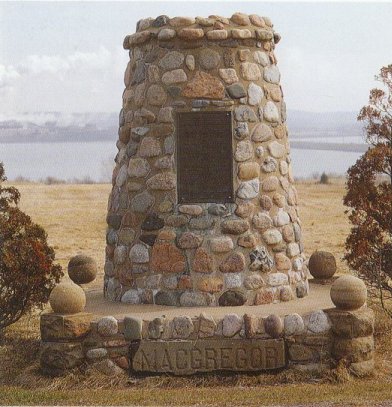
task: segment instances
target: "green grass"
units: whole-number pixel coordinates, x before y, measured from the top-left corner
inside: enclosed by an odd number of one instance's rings
[[[160,405],[179,406],[201,405],[206,406],[226,406],[230,405],[241,406],[279,405],[302,404],[327,401],[333,403],[348,405],[367,405],[371,403],[392,400],[392,383],[380,383],[376,381],[361,381],[357,380],[343,384],[310,384],[286,385],[251,387],[214,387],[167,389],[126,389],[120,390],[98,389],[92,390],[88,389],[75,391],[71,390],[63,391],[27,390],[9,387],[0,387],[0,403],[14,405],[54,404],[59,405],[69,404],[78,405],[131,405],[154,406]]]

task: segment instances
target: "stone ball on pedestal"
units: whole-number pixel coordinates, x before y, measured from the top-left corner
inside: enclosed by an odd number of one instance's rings
[[[345,310],[353,310],[358,309],[364,305],[366,301],[367,297],[367,289],[365,283],[360,279],[354,276],[350,275],[346,275],[338,278],[332,285],[330,293],[331,299],[334,304],[338,309]]]
[[[317,279],[329,279],[335,274],[337,266],[336,267],[336,262],[335,258],[332,253],[324,251],[315,251],[311,256],[309,260],[309,265],[308,263],[309,270],[312,276]]]
[[[96,278],[97,272],[97,265],[95,260],[91,257],[81,254],[80,254],[71,258],[68,264],[68,274],[70,278],[74,283],[79,284],[86,284],[92,282]]]
[[[71,314],[78,313],[83,311],[86,304],[86,298],[84,290],[76,284],[72,282],[62,282],[55,287],[52,291],[49,298],[49,302],[53,311],[53,312],[61,314]]]

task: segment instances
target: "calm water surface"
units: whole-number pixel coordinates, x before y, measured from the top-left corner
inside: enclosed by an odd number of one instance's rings
[[[35,180],[43,179],[49,176],[67,180],[80,179],[88,177],[96,181],[110,181],[113,163],[117,150],[114,142],[108,140],[107,142],[47,143],[28,143],[0,144],[0,161],[4,162],[8,179],[13,179],[20,176]],[[295,177],[309,177],[323,172],[343,175],[347,170],[359,157],[362,153],[292,149],[291,153],[294,173]]]

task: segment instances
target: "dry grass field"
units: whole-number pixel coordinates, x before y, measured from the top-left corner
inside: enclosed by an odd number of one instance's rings
[[[7,329],[0,343],[0,404],[19,404],[128,405],[183,405],[216,406],[303,405],[327,402],[321,405],[358,406],[392,405],[392,350],[392,324],[385,315],[374,305],[377,315],[376,338],[377,354],[377,368],[374,377],[363,379],[353,379],[348,377],[343,369],[338,369],[327,376],[311,376],[305,372],[284,371],[276,375],[230,375],[222,377],[216,375],[179,378],[164,376],[144,378],[108,379],[90,371],[72,373],[65,377],[53,379],[41,376],[38,367],[39,334],[37,314],[30,315]],[[55,247],[58,261],[65,270],[70,257],[80,252],[94,256],[98,262],[100,274],[94,285],[101,286],[104,255],[105,215],[110,185],[48,185],[27,183],[17,185],[22,195],[21,208],[46,229],[50,244]],[[308,256],[316,249],[324,249],[333,252],[338,262],[339,273],[350,272],[341,260],[344,250],[344,241],[350,229],[342,203],[344,192],[344,180],[334,180],[328,185],[320,185],[313,182],[302,182],[297,185],[300,198],[300,211],[303,227],[305,248]]]

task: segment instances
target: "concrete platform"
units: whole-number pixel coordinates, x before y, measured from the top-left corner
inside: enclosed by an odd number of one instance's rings
[[[267,316],[270,314],[276,314],[282,316],[289,314],[296,313],[303,315],[316,310],[325,309],[333,307],[330,297],[330,289],[331,283],[320,284],[309,280],[310,286],[310,292],[307,297],[286,302],[256,306],[218,307],[173,307],[147,304],[137,305],[131,305],[118,302],[111,302],[105,299],[101,289],[93,289],[86,292],[87,302],[85,312],[93,313],[96,318],[104,316],[112,316],[119,318],[129,315],[149,320],[164,315],[170,318],[183,315],[194,317],[199,316],[201,312],[214,317],[221,318],[225,315],[231,313],[242,315],[246,313],[263,316]]]

